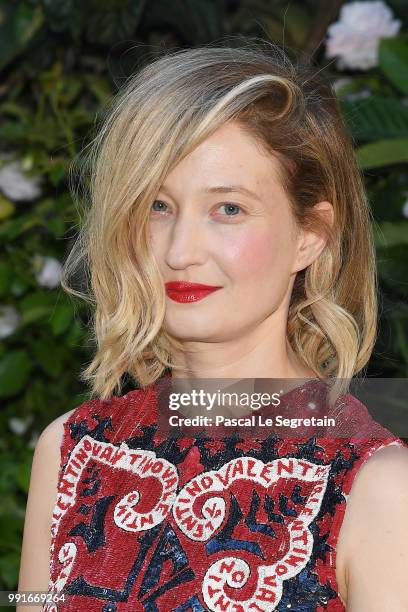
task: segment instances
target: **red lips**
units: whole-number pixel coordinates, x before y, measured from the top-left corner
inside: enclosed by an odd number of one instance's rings
[[[166,291],[168,297],[175,301],[185,303],[198,301],[220,288],[220,286],[213,286],[197,283],[192,283],[184,281],[174,281],[165,283]]]

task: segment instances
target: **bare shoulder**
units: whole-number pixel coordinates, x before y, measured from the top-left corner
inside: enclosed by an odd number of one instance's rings
[[[374,464],[375,461],[377,465],[387,465],[391,462],[397,467],[406,466],[406,461],[408,461],[408,448],[406,445],[393,443],[382,447],[375,451],[364,463],[361,470],[359,470],[360,475],[362,473],[362,469]]]
[[[31,470],[29,490],[26,508],[19,577],[19,590],[44,590],[48,590],[52,515],[57,495],[58,477],[60,465],[60,448],[63,440],[64,430],[64,423],[75,410],[75,408],[59,416],[47,425],[38,438],[34,453]],[[31,607],[24,606],[24,612],[29,612]]]
[[[396,612],[408,610],[408,595],[405,588],[406,573],[408,566],[408,447],[400,445],[389,445],[375,451],[362,465],[357,472],[350,491],[339,539],[340,561],[344,568],[346,599],[348,612],[369,610],[374,612],[390,608]]]
[[[45,450],[45,451],[55,449],[55,445],[59,451],[64,432],[64,422],[68,420],[71,415],[77,409],[74,408],[56,418],[47,425],[41,433],[37,441],[35,452],[37,454],[42,451]]]
[[[37,485],[38,478],[44,487],[47,481],[45,475],[53,477],[48,482],[56,483],[60,464],[60,448],[63,440],[64,430],[64,424],[76,409],[76,407],[59,416],[52,421],[44,428],[39,437],[36,444],[33,458],[31,474],[30,487]]]
[[[401,502],[405,495],[408,500],[408,491],[406,486],[408,483],[408,446],[392,444],[378,449],[365,461],[357,472],[350,493],[350,497],[349,501],[355,506],[362,504],[366,506],[370,499],[388,507],[389,495],[401,497]]]

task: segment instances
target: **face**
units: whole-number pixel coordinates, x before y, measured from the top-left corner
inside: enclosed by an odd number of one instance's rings
[[[177,293],[167,292],[164,327],[172,335],[181,340],[196,342],[217,342],[228,341],[248,332],[270,317],[271,321],[287,307],[296,273],[307,265],[313,254],[307,246],[307,239],[296,226],[289,202],[278,180],[278,160],[265,152],[237,123],[231,122],[221,127],[177,165],[167,176],[150,210],[149,229],[151,247],[165,283],[172,281],[184,281],[218,287],[215,291],[202,293],[193,291],[183,297]]]

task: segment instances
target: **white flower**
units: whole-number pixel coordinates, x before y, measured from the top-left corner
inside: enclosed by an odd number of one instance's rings
[[[10,429],[17,435],[23,435],[31,423],[33,419],[33,415],[30,415],[24,419],[16,417],[11,417],[8,422]]]
[[[380,39],[392,37],[397,34],[401,26],[401,21],[393,18],[393,12],[382,0],[349,2],[341,7],[339,20],[329,26],[327,32],[329,36],[326,40],[326,57],[330,58],[338,56],[337,68],[366,69],[376,66],[378,62],[378,48]]]
[[[13,201],[30,201],[38,198],[41,194],[41,188],[42,178],[37,176],[27,176],[23,171],[21,161],[15,160],[6,164],[0,168],[0,189],[6,197]]]
[[[20,321],[20,316],[16,309],[12,306],[6,305],[0,305],[0,339],[4,338],[10,335],[14,332],[18,325]]]
[[[408,218],[408,198],[407,198],[404,203],[402,209],[402,213],[404,217]]]
[[[37,282],[42,286],[50,288],[56,288],[60,283],[62,266],[58,260],[52,257],[43,257],[42,260],[43,264],[40,270],[36,275]]]

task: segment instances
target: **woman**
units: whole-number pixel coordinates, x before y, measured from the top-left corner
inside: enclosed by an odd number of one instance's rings
[[[91,381],[93,398],[52,422],[40,435],[33,462],[20,573],[19,590],[47,590],[62,597],[46,610],[329,610],[408,610],[405,582],[408,544],[408,450],[400,440],[371,420],[365,407],[347,392],[347,381],[365,367],[372,351],[376,332],[375,264],[368,205],[350,141],[330,89],[309,64],[293,65],[280,49],[265,43],[233,48],[215,46],[172,52],[151,63],[132,78],[117,96],[93,143],[90,156],[92,206],[67,262],[65,280],[85,260],[89,265],[91,288],[96,307],[93,327],[98,349],[82,378]],[[303,409],[327,381],[335,382],[334,408],[345,423],[352,419],[363,437],[282,438],[245,434],[232,440],[195,436],[168,439],[157,425],[158,381],[168,380],[169,372],[174,380],[185,377],[216,379],[308,379],[302,386],[287,384],[283,398],[288,406]],[[121,376],[128,372],[141,387],[121,396]]]

